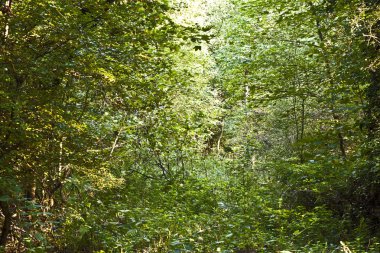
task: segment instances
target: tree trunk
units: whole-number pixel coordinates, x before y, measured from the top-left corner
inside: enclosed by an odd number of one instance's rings
[[[368,106],[367,112],[368,122],[368,135],[369,139],[373,139],[374,138],[376,133],[379,129],[380,115],[380,71],[371,71],[371,83],[367,90]]]
[[[9,28],[8,17],[10,16],[11,12],[12,1],[10,0],[6,0],[5,3],[2,8],[2,13],[7,16],[7,18],[4,29],[4,38],[6,39],[8,37],[9,33]]]
[[[7,240],[9,235],[11,231],[12,215],[11,210],[10,212],[9,204],[6,202],[0,201],[0,206],[2,213],[4,216],[4,220],[1,231],[0,244],[0,246],[6,246]]]
[[[337,134],[341,156],[343,160],[346,160],[346,150],[345,145],[344,136],[342,132],[339,128],[339,123],[341,120],[340,116],[336,113],[336,109],[335,101],[337,100],[335,90],[336,87],[333,74],[332,74],[331,70],[329,57],[325,47],[325,38],[323,32],[322,33],[321,21],[318,15],[315,11],[312,12],[314,12],[316,24],[317,32],[321,44],[321,48],[323,55],[326,67],[326,73],[329,79],[329,82],[334,85],[333,86],[332,88],[334,89],[331,95],[331,101],[329,106],[331,111],[332,111],[332,116],[334,120],[335,128],[337,132]],[[313,4],[310,4],[312,8],[313,8]]]

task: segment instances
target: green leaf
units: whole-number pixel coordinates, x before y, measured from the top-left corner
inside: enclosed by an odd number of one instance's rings
[[[2,195],[1,197],[0,195],[0,201],[2,202],[6,202],[10,200],[10,197],[6,195]]]

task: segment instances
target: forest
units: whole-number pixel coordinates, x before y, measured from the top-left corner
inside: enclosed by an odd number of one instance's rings
[[[0,252],[115,253],[246,253],[277,252],[346,253],[380,253],[380,0],[36,0],[0,0]]]

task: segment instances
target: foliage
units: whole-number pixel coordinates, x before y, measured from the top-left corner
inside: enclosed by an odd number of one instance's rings
[[[123,1],[119,0],[67,1],[42,0],[38,1],[2,1],[0,47],[0,248],[5,252],[286,252],[376,252],[380,250],[379,130],[380,126],[379,2],[367,0],[344,1],[338,0],[288,1],[241,0],[221,1]]]

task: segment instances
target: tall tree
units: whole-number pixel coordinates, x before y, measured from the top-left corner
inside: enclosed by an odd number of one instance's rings
[[[90,2],[63,1],[40,1],[36,3],[29,1],[5,1],[1,21],[2,21],[0,87],[1,111],[0,159],[1,163],[1,206],[4,219],[0,243],[4,246],[10,233],[18,233],[18,240],[31,236],[33,241],[39,238],[33,231],[38,227],[37,220],[46,219],[46,211],[53,206],[53,202],[65,201],[58,193],[69,176],[91,173],[96,174],[102,163],[110,157],[114,151],[119,128],[125,124],[125,120],[141,111],[150,111],[162,105],[166,97],[166,89],[159,85],[170,73],[170,61],[168,54],[177,48],[175,40],[180,29],[172,22],[167,13],[169,8],[166,2],[135,2],[98,0]],[[11,222],[14,228],[21,226],[19,231],[11,230]]]

